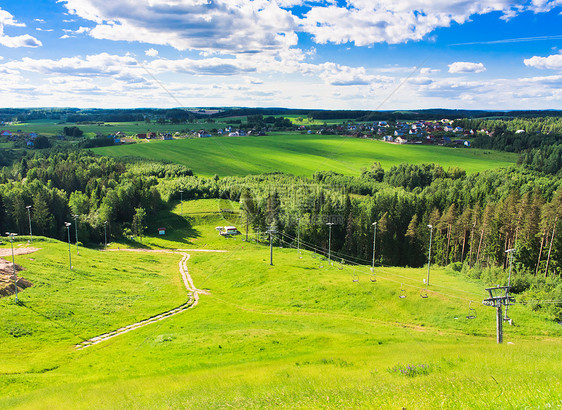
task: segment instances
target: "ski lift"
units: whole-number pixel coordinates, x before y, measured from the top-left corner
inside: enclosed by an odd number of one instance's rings
[[[401,283],[401,286],[399,298],[404,299],[402,298],[406,298],[405,289],[403,289],[403,285]]]
[[[374,274],[373,272],[370,277],[370,281],[373,282],[373,283],[377,281],[376,276],[375,272]]]
[[[354,274],[352,278],[353,278],[352,281],[355,282],[359,282],[359,278],[357,274]]]
[[[475,319],[476,317],[476,313],[475,309],[471,307],[472,300],[471,302],[470,300],[469,305],[469,314],[465,317],[468,319]]]
[[[428,298],[427,288],[423,289],[421,289],[420,292],[420,297],[423,298]]]
[[[302,253],[299,249],[298,255],[299,253],[299,259],[302,259]]]

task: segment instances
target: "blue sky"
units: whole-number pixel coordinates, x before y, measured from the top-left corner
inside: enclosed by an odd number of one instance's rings
[[[8,0],[0,2],[0,105],[6,107],[102,107],[106,108],[238,106],[337,109],[378,109],[382,110],[432,108],[473,109],[562,109],[562,0],[535,0],[515,2],[507,0],[343,0],[321,1],[290,0]]]

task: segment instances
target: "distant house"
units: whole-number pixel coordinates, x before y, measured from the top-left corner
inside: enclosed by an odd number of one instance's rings
[[[519,129],[521,130],[517,130],[516,129],[515,134],[517,134],[525,133],[525,130]]]
[[[396,142],[400,144],[404,144],[408,143],[408,140],[404,138],[400,137],[396,138],[395,142]]]
[[[34,146],[34,142],[32,141],[28,141],[26,145],[27,145],[28,148],[33,148]]]
[[[383,141],[388,142],[394,142],[394,140],[393,136],[388,135],[383,137]]]
[[[12,136],[12,133],[10,131],[4,130],[0,132],[0,136]]]
[[[235,132],[231,132],[227,135],[230,137],[236,137],[240,136],[240,133],[236,131]]]
[[[158,135],[154,132],[148,132],[146,138],[149,139],[156,138],[157,136]]]
[[[443,128],[443,131],[448,132],[453,132],[453,127],[449,125],[445,125]]]
[[[28,134],[28,136],[31,140],[35,140],[38,136],[38,134],[34,132],[32,132]]]
[[[145,133],[140,133],[136,135],[137,137],[138,138],[145,139],[147,138],[147,134]]]
[[[173,140],[173,138],[172,134],[168,133],[164,133],[161,138],[163,139],[161,140]]]
[[[463,132],[463,128],[456,126],[458,127],[455,127],[453,131],[456,133],[461,133]]]
[[[199,132],[198,130],[197,136],[200,138],[207,138],[212,136],[211,134],[204,130],[200,130]]]

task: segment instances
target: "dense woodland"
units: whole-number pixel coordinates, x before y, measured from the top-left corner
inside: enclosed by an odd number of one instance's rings
[[[525,150],[521,158],[525,166],[491,170],[469,175],[459,168],[444,169],[434,164],[399,164],[385,171],[377,162],[357,176],[346,176],[331,172],[319,172],[309,178],[279,174],[218,178],[199,178],[183,166],[162,163],[126,161],[96,156],[85,151],[42,153],[12,158],[13,164],[2,168],[0,174],[0,229],[21,234],[29,234],[28,216],[33,220],[33,234],[65,239],[64,222],[77,217],[81,242],[92,245],[103,242],[106,227],[111,238],[143,234],[147,220],[179,198],[182,189],[184,200],[204,198],[227,198],[241,203],[243,225],[247,224],[252,232],[263,232],[272,226],[289,242],[299,234],[302,241],[325,252],[328,246],[328,222],[333,222],[331,249],[333,255],[357,263],[370,264],[373,248],[373,223],[377,222],[376,245],[376,264],[419,267],[427,262],[430,232],[428,225],[432,226],[432,263],[451,267],[492,283],[500,283],[508,265],[506,250],[515,248],[515,290],[543,298],[562,299],[562,178]],[[562,320],[562,305],[548,305],[553,316]],[[545,153],[559,146],[551,145],[536,149]],[[546,162],[551,154],[542,157]]]

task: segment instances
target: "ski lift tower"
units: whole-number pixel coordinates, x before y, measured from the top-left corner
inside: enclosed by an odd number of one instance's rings
[[[483,304],[487,306],[496,307],[496,317],[497,339],[497,343],[499,344],[503,343],[503,326],[502,307],[505,306],[512,305],[515,303],[515,299],[509,296],[509,292],[510,286],[497,286],[493,288],[485,288],[489,293],[490,297],[483,300]]]

